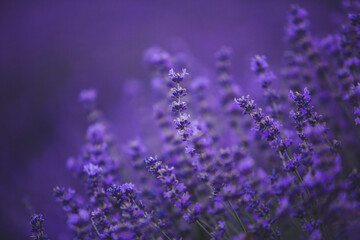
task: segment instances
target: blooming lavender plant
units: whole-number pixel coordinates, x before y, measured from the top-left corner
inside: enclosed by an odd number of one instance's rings
[[[146,136],[140,136],[125,146],[123,152],[119,151],[109,123],[97,106],[97,92],[93,89],[82,90],[78,99],[83,105],[88,122],[84,143],[78,156],[69,158],[66,165],[83,186],[87,195],[67,187],[54,187],[54,194],[65,215],[68,228],[72,231],[74,239],[259,239],[356,239],[356,230],[360,225],[360,175],[355,167],[360,165],[355,160],[359,155],[357,134],[360,121],[359,48],[360,8],[351,7],[354,1],[344,1],[345,8],[353,10],[341,30],[322,39],[316,38],[310,33],[308,12],[298,6],[292,6],[288,18],[285,37],[288,48],[284,56],[285,60],[282,73],[278,75],[271,70],[265,56],[257,55],[250,60],[250,67],[259,81],[265,97],[265,102],[247,95],[241,96],[240,88],[230,72],[232,49],[224,46],[216,55],[216,77],[219,84],[214,90],[217,96],[211,95],[211,87],[215,86],[212,75],[192,78],[192,66],[177,73],[174,69],[180,65],[186,65],[179,56],[156,46],[146,51],[144,59],[150,68],[155,101],[154,108],[155,123],[147,122],[158,126],[159,137],[158,148],[155,142],[158,136],[151,136],[151,144]],[[31,217],[32,239],[49,239],[43,227],[44,219],[42,214],[35,214]],[[283,79],[285,84],[282,88],[275,88]],[[334,118],[334,108],[340,118]],[[148,156],[156,151],[156,155]]]
[[[32,231],[31,229],[32,234],[31,238],[35,240],[44,240],[49,239],[46,233],[43,225],[45,220],[44,219],[42,214],[34,214],[31,216],[30,223],[32,227]]]

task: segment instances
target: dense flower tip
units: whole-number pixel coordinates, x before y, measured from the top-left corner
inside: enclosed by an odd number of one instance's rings
[[[188,103],[184,102],[173,101],[173,102],[170,106],[173,112],[176,113],[180,112],[180,113],[185,111],[187,108],[187,104]]]
[[[256,74],[260,74],[265,72],[268,68],[268,64],[264,55],[257,55],[251,59],[251,63],[250,64],[252,72],[253,70]]]
[[[178,135],[182,137],[184,142],[185,141],[191,137],[194,132],[194,130],[190,120],[190,115],[189,115],[185,113],[183,114],[182,114],[181,118],[179,117],[174,120],[176,128],[178,131]]]
[[[114,184],[106,190],[111,194],[111,196],[116,198],[118,204],[121,204],[125,202],[134,202],[136,197],[136,192],[135,185],[131,183],[126,183],[122,185],[116,185]]]
[[[221,221],[218,221],[214,232],[212,232],[212,236],[214,236],[210,239],[213,240],[217,240],[224,239],[224,237],[223,236],[226,230],[225,227],[225,222]]]
[[[44,219],[42,214],[33,214],[30,219],[30,223],[32,228],[31,233],[32,231],[32,235],[31,237],[32,239],[41,240],[45,240],[49,239],[47,235],[44,231],[44,227],[43,225],[45,220]]]
[[[94,164],[90,163],[84,166],[83,170],[88,176],[93,177],[99,175],[101,172],[102,174],[103,169],[100,167]]]
[[[286,30],[286,38],[292,42],[297,42],[304,45],[307,40],[306,38],[308,33],[309,22],[307,18],[308,18],[308,14],[306,10],[296,5],[292,5],[291,8],[290,12],[288,16],[288,24],[285,30]]]
[[[299,166],[300,164],[294,157],[293,159],[289,159],[291,160],[285,162],[285,167],[287,171],[291,171],[291,172],[295,171]]]
[[[304,127],[308,124],[312,125],[310,126],[315,126],[315,124],[319,124],[322,117],[321,115],[317,114],[314,110],[314,106],[311,105],[312,98],[311,98],[309,90],[305,87],[303,93],[289,91],[289,98],[292,99],[295,104],[297,108],[296,111],[290,111],[290,117],[291,117],[295,120],[298,134],[302,139],[303,137],[299,135],[300,134],[304,131]]]
[[[250,97],[248,94],[247,96],[243,96],[240,98],[235,98],[234,101],[237,104],[243,109],[243,113],[245,114],[249,114],[250,113],[257,107],[254,101],[255,100],[250,99]]]
[[[203,90],[209,86],[210,82],[208,78],[204,77],[197,77],[192,81],[191,85],[191,89],[193,89],[195,91],[199,91]]]
[[[60,202],[66,202],[68,203],[73,197],[76,191],[70,188],[66,189],[64,187],[60,187],[58,186],[53,189],[54,195],[57,201]]]
[[[80,102],[90,102],[88,103],[95,102],[97,99],[97,93],[96,89],[85,89],[81,91],[78,98]]]
[[[185,88],[180,87],[178,88],[172,88],[171,90],[172,98],[175,98],[176,99],[185,97],[187,95],[186,90]]]
[[[106,128],[104,124],[102,123],[96,123],[89,126],[87,132],[87,139],[92,142],[95,143],[99,143],[103,141],[105,137],[106,132]]]
[[[139,156],[145,153],[146,152],[146,148],[141,139],[137,138],[133,140],[132,140],[126,145],[124,150],[130,155],[133,156]]]
[[[299,93],[300,92],[295,92],[295,93],[291,90],[289,91],[289,95],[288,95],[290,99],[292,99],[297,103],[309,103],[311,102],[311,98],[309,90],[306,88],[304,88],[303,94]]]
[[[348,17],[350,20],[352,25],[355,26],[359,26],[360,24],[360,15],[358,12],[357,14],[353,13],[349,13],[348,16]]]
[[[338,34],[330,34],[320,41],[320,46],[325,50],[327,54],[331,55],[332,54],[338,54],[341,49],[341,36]]]
[[[157,68],[161,70],[165,69],[166,70],[170,68],[172,66],[171,57],[169,53],[160,47],[154,46],[155,47],[151,47],[145,51],[144,58],[145,63],[147,63],[150,67]]]
[[[144,161],[146,165],[147,170],[153,174],[154,176],[158,176],[162,167],[162,162],[159,160],[158,160],[157,156],[153,156],[155,157],[150,157],[145,159]]]
[[[291,7],[290,14],[298,19],[302,19],[308,17],[308,13],[306,9],[302,8],[295,4],[293,5],[291,5]]]
[[[44,219],[42,214],[33,214],[30,219],[30,223],[33,227],[34,232],[36,232],[40,229],[42,229],[42,226],[44,222]]]
[[[351,70],[357,69],[360,65],[360,59],[356,56],[348,58],[344,61],[345,66],[346,66]]]
[[[360,107],[354,107],[355,122],[356,125],[359,125],[360,123]]]
[[[231,59],[231,57],[233,53],[233,49],[230,47],[226,46],[222,46],[219,51],[215,54],[215,57],[220,61],[228,60],[230,57]]]
[[[197,202],[188,209],[190,209],[189,212],[185,213],[183,216],[184,220],[188,223],[190,224],[195,222],[200,217],[202,210],[202,205],[199,203]]]
[[[186,71],[186,69],[182,69],[182,72],[180,73],[175,73],[175,71],[171,68],[168,75],[170,80],[176,83],[180,83],[185,77],[185,76],[189,74]]]

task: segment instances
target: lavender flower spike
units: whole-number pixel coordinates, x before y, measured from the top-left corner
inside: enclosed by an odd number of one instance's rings
[[[188,73],[187,74],[186,69],[182,69],[182,73],[175,73],[173,69],[170,69],[169,73],[169,77],[171,81],[177,83],[177,87],[171,89],[172,97],[175,100],[170,106],[173,112],[179,114],[179,117],[175,119],[176,130],[177,129],[178,130],[178,134],[183,138],[183,141],[187,141],[190,137],[192,135],[193,131],[190,120],[190,115],[185,114],[184,112],[187,108],[187,106],[186,102],[182,101],[183,97],[186,96],[186,89],[181,87],[180,84]]]
[[[32,227],[32,231],[31,229],[32,234],[31,238],[35,240],[45,240],[49,239],[46,233],[45,232],[43,224],[44,223],[44,219],[42,214],[34,214],[31,216],[30,223]]]
[[[172,80],[174,82],[179,84],[185,77],[185,76],[189,74],[188,73],[187,74],[186,69],[182,69],[182,73],[174,73],[176,72],[172,69],[170,69],[168,74],[171,81]]]

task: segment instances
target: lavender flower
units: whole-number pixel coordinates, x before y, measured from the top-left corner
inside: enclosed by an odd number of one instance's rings
[[[35,240],[44,240],[49,239],[44,229],[43,223],[44,225],[44,219],[42,214],[34,214],[31,216],[30,223],[32,227],[32,231],[31,229],[32,234],[31,238]]]
[[[271,85],[274,80],[276,80],[276,77],[274,73],[268,69],[269,67],[265,56],[261,56],[257,55],[251,60],[251,70],[254,71],[261,83],[261,86],[264,90],[264,95],[267,101],[267,103],[271,112],[271,116],[275,118],[279,119],[281,111],[282,106],[279,103],[279,95],[275,90],[270,88]]]
[[[164,166],[161,161],[158,160],[156,156],[145,159],[145,163],[148,171],[152,173],[156,178],[158,178],[165,188],[165,192],[163,194],[164,198],[169,198],[173,203],[174,205],[178,207],[184,211],[184,217],[190,224],[196,221],[199,215],[199,204],[195,205],[191,209],[190,194],[185,190],[186,188],[183,183],[179,182],[174,172],[174,168],[172,167]]]
[[[351,239],[354,229],[359,228],[360,176],[357,169],[358,143],[355,139],[356,125],[360,125],[360,83],[359,79],[360,23],[359,6],[353,1],[345,1],[346,8],[353,7],[346,21],[339,31],[320,39],[311,34],[307,10],[293,5],[288,16],[285,39],[289,45],[284,55],[284,65],[278,79],[264,55],[256,55],[251,59],[250,66],[260,84],[266,101],[264,110],[248,95],[241,96],[240,86],[236,82],[239,75],[232,75],[231,70],[233,50],[224,46],[216,55],[216,77],[220,87],[215,86],[211,72],[199,68],[190,54],[182,52],[170,53],[159,47],[151,47],[144,55],[144,60],[150,68],[155,100],[154,117],[159,131],[151,129],[151,120],[143,118],[148,125],[137,132],[140,136],[131,141],[122,149],[118,149],[119,144],[112,134],[112,129],[97,106],[97,93],[95,89],[82,90],[78,98],[84,107],[88,124],[83,145],[79,154],[68,159],[67,166],[87,191],[87,196],[70,188],[54,187],[54,195],[65,215],[67,227],[71,230],[74,239],[205,239],[204,234],[210,239],[266,239],[277,240],[281,238],[334,239]],[[44,217],[40,214],[35,214],[31,217],[32,239],[49,239],[44,229]],[[198,76],[187,83],[187,70],[183,68],[181,72],[175,72],[173,68],[181,68],[188,66]],[[152,99],[151,95],[139,96],[139,106]],[[159,156],[144,158],[148,151],[157,151]],[[276,86],[285,80],[285,88]],[[355,124],[346,121],[345,117],[354,120]],[[342,109],[345,115],[335,116]],[[288,117],[281,114],[285,111],[289,112]],[[289,93],[285,99],[283,89]],[[193,94],[188,93],[187,85]],[[241,117],[241,113],[250,117]],[[127,138],[126,134],[119,139]]]
[[[183,112],[187,109],[187,107],[186,102],[181,101],[185,95],[186,97],[186,89],[181,87],[180,84],[188,73],[187,74],[186,69],[182,69],[182,73],[175,73],[173,69],[170,69],[169,74],[169,79],[177,84],[177,87],[171,89],[172,94],[172,98],[176,99],[175,100],[170,106],[173,112],[179,114],[179,117],[175,119],[176,130],[177,129],[178,130],[178,134],[182,137],[183,141],[187,141],[191,136],[193,132],[192,126],[190,120],[190,116]]]

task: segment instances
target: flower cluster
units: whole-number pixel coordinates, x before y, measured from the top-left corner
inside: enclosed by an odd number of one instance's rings
[[[180,84],[188,73],[187,74],[186,69],[182,69],[182,73],[175,73],[173,69],[170,69],[169,74],[169,79],[178,85],[177,86],[177,87],[171,89],[172,98],[176,100],[170,105],[170,106],[173,112],[178,114],[179,115],[175,120],[176,129],[178,130],[178,134],[182,137],[183,141],[187,141],[191,136],[193,132],[192,125],[191,126],[190,116],[183,112],[187,109],[187,105],[185,101],[184,103],[182,100],[186,95],[187,94],[186,89],[181,87]]]
[[[186,190],[185,192],[186,187],[183,183],[179,182],[174,172],[174,168],[172,167],[164,166],[161,161],[158,160],[156,156],[154,157],[150,157],[145,160],[146,168],[157,178],[161,181],[165,188],[165,192],[163,194],[164,197],[170,199],[173,203],[173,204],[181,209],[185,212],[184,217],[187,221],[187,222],[192,223],[198,219],[200,212],[200,206],[198,202],[192,206],[190,199],[190,195]]]
[[[69,158],[66,165],[86,191],[87,195],[78,190],[62,187],[54,187],[55,199],[61,206],[74,239],[210,239],[214,240],[233,239],[317,239],[356,239],[360,223],[360,175],[358,171],[360,113],[359,54],[360,4],[355,8],[354,1],[344,1],[344,6],[352,11],[339,31],[323,38],[312,37],[309,27],[308,11],[298,6],[292,6],[289,12],[285,35],[287,45],[281,74],[274,74],[265,56],[257,55],[250,60],[250,68],[261,83],[262,94],[243,95],[231,69],[232,49],[224,46],[215,56],[217,86],[212,75],[198,71],[184,57],[184,53],[171,53],[159,47],[153,47],[146,51],[144,59],[150,68],[154,96],[145,96],[147,100],[155,98],[153,123],[146,117],[146,130],[127,144],[121,151],[110,126],[97,106],[97,92],[93,89],[82,90],[78,100],[83,104],[88,123],[84,143],[78,156]],[[42,214],[35,214],[31,217],[32,239],[48,239],[43,226],[44,220]],[[194,76],[189,82],[187,68]],[[266,101],[261,102],[258,95],[265,95]],[[148,129],[151,124],[157,125],[159,129]],[[147,157],[155,151],[157,156]],[[177,73],[173,68],[183,70]]]
[[[279,95],[274,89],[270,88],[272,83],[272,82],[276,80],[276,77],[274,73],[268,69],[269,67],[265,56],[261,56],[257,55],[251,60],[251,70],[256,74],[258,78],[261,83],[261,86],[264,90],[264,95],[267,101],[272,117],[277,118],[281,117],[280,116],[281,110],[281,106],[279,103]]]
[[[44,219],[42,214],[34,214],[31,216],[30,223],[32,227],[32,231],[31,229],[32,234],[31,238],[35,240],[45,240],[49,239],[44,229],[43,223],[44,225]]]

